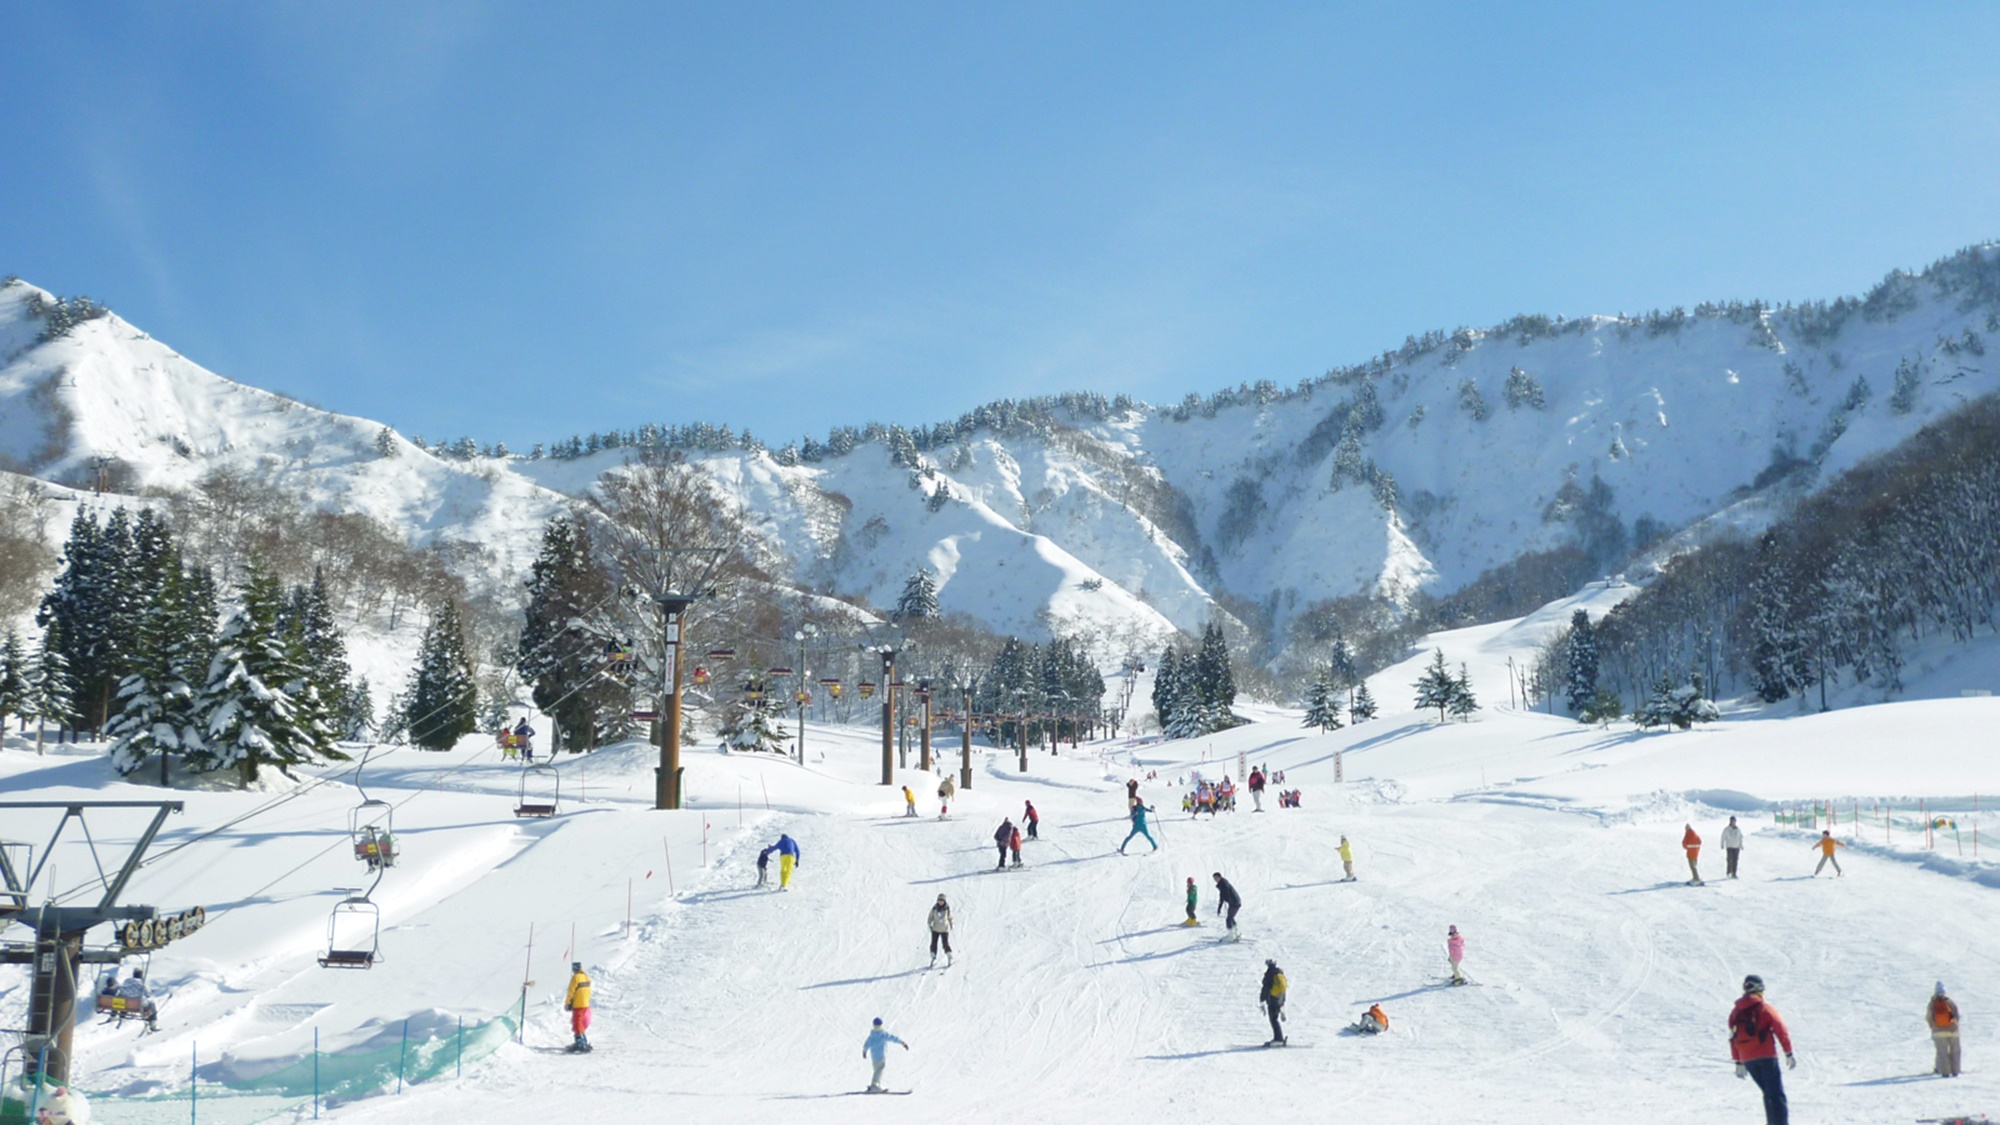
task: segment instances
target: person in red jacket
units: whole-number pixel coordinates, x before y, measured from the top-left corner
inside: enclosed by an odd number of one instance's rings
[[[1039,815],[1030,801],[1025,801],[1024,819],[1027,826],[1026,838],[1031,839],[1038,839]]]
[[[1787,1068],[1797,1067],[1788,1030],[1781,1017],[1764,999],[1764,981],[1753,973],[1743,980],[1743,994],[1736,1003],[1728,1019],[1731,1055],[1736,1065],[1737,1076],[1753,1078],[1763,1095],[1767,1125],[1789,1125],[1788,1106],[1778,1062],[1781,1047]]]
[[[1690,885],[1703,886],[1703,881],[1700,877],[1697,864],[1701,841],[1691,824],[1686,824],[1682,844],[1685,850],[1691,873]]]

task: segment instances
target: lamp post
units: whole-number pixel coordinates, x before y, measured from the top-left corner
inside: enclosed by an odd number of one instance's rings
[[[660,725],[660,764],[656,773],[656,809],[678,809],[681,804],[680,766],[679,759],[682,718],[682,675],[679,654],[683,616],[696,599],[690,595],[666,593],[654,597],[662,613],[664,718]]]
[[[920,678],[915,687],[917,697],[921,704],[922,714],[920,733],[920,769],[927,773],[932,769],[931,718],[931,680]]]
[[[797,689],[795,694],[798,716],[798,761],[802,767],[806,764],[805,731],[806,686],[809,681],[806,660],[806,645],[809,638],[817,634],[816,626],[806,624],[794,635],[800,646],[800,655],[797,674]]]
[[[961,727],[962,732],[960,788],[969,790],[972,786],[972,767],[971,762],[973,707],[976,679],[972,677],[967,677],[960,682],[963,701],[963,706]]]
[[[862,650],[875,652],[880,657],[883,688],[881,738],[882,760],[882,785],[889,786],[894,784],[895,761],[893,691],[888,685],[893,682],[896,648],[889,644],[871,645],[862,644]]]

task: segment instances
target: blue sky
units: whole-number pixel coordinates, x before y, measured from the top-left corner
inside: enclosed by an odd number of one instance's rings
[[[1518,312],[1617,312],[1715,299],[1836,297],[2000,231],[2000,6],[1985,4],[1640,5],[792,4],[95,4],[12,5],[0,41],[9,107],[0,125],[0,268],[64,294],[87,293],[218,373],[428,436],[528,442],[649,421],[724,421],[774,442],[839,423],[936,421],[996,398],[1084,388],[1162,401],[1262,377],[1287,385],[1434,328],[1492,324]]]

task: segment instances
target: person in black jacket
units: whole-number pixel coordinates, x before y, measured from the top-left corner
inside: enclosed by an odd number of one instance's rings
[[[1236,918],[1242,904],[1237,891],[1223,876],[1220,872],[1214,872],[1213,876],[1218,896],[1218,915],[1227,909],[1226,926],[1228,937],[1237,937]]]
[[[1280,1026],[1287,990],[1286,977],[1272,959],[1267,959],[1265,972],[1259,994],[1260,1003],[1265,1007],[1273,1033],[1272,1039],[1264,1046],[1285,1045],[1287,1041]]]
[[[993,837],[998,849],[998,862],[995,870],[1005,869],[1007,856],[1014,832],[1014,826],[1011,819],[1003,819],[1002,823],[996,831]]]

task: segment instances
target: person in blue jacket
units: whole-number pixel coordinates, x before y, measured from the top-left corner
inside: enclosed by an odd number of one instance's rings
[[[1146,814],[1154,810],[1135,797],[1132,801],[1130,814],[1132,829],[1119,848],[1120,855],[1125,853],[1125,848],[1135,836],[1144,836],[1157,852],[1159,846],[1151,835],[1147,825]]]
[[[757,878],[756,886],[762,887],[768,884],[768,865],[771,854],[775,851],[777,846],[773,844],[765,847],[759,852],[756,860]]]
[[[881,1081],[886,1063],[886,1046],[892,1042],[909,1049],[909,1045],[895,1035],[886,1031],[881,1018],[877,1017],[873,1021],[872,1029],[864,1043],[863,1054],[872,1060],[872,1077],[866,1093],[884,1093]]]
[[[788,890],[791,876],[795,867],[801,860],[801,854],[798,844],[787,834],[781,834],[780,838],[774,846],[778,852],[780,871],[779,886],[781,890]]]

